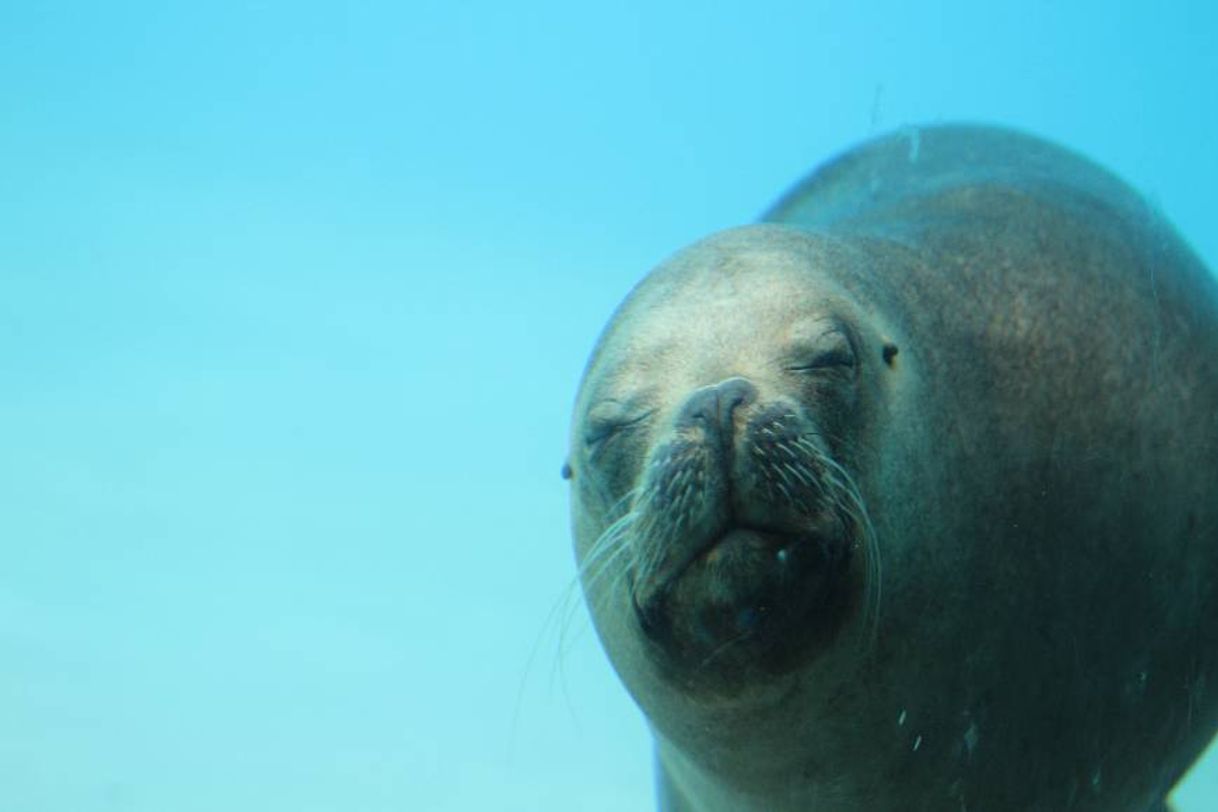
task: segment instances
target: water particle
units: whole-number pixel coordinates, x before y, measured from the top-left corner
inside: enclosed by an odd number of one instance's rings
[[[968,754],[971,756],[977,745],[979,740],[979,731],[975,722],[970,724],[964,735],[964,741]]]

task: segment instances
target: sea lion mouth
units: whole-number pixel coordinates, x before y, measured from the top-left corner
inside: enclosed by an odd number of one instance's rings
[[[744,658],[777,666],[805,643],[815,630],[832,625],[850,549],[843,536],[807,530],[790,530],[731,524],[716,533],[661,585],[640,602],[641,595],[635,592],[635,610],[645,635],[671,657],[702,669],[716,659],[729,662]]]
[[[719,408],[716,420],[684,418],[710,413],[706,391],[700,389],[687,399],[669,433],[653,443],[623,517],[610,525],[605,537],[625,539],[630,551],[627,580],[639,632],[658,661],[686,681],[718,673],[719,682],[733,673],[756,673],[758,666],[774,673],[823,648],[841,627],[865,587],[867,571],[849,564],[855,550],[864,552],[863,565],[874,559],[874,542],[859,489],[828,443],[823,430],[801,406],[782,399],[749,404],[747,412]],[[731,394],[738,379],[731,379],[709,391]]]

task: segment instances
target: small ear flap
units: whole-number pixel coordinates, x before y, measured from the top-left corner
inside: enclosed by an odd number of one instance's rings
[[[894,366],[894,360],[900,349],[893,342],[886,342],[883,347],[882,356],[885,363],[890,367]]]
[[[567,480],[571,480],[573,476],[573,472],[569,462],[564,462],[561,469],[561,475],[562,479]]]

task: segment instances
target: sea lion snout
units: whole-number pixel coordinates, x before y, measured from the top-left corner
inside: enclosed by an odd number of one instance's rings
[[[817,415],[782,393],[763,392],[748,378],[736,376],[693,390],[675,404],[668,430],[657,436],[634,508],[632,585],[634,604],[642,632],[656,644],[668,666],[686,671],[688,679],[734,678],[746,664],[779,671],[822,648],[840,622],[852,587],[845,576],[859,530],[851,518],[864,510],[842,479],[817,426]]]

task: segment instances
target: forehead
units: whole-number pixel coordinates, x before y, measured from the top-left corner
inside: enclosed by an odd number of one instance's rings
[[[752,334],[761,329],[772,329],[814,306],[817,300],[813,276],[789,254],[772,251],[753,251],[715,258],[711,264],[684,263],[675,272],[661,273],[644,285],[621,315],[621,329],[616,334],[628,333],[635,342],[652,344],[720,338],[727,339]]]
[[[790,345],[815,338],[827,323],[843,316],[843,296],[831,276],[834,263],[842,260],[822,245],[780,233],[776,239],[768,232],[728,235],[726,239],[692,247],[659,268],[636,289],[614,320],[604,338],[595,364],[598,380],[663,376],[684,377],[683,383],[697,384],[761,369],[775,361]]]

